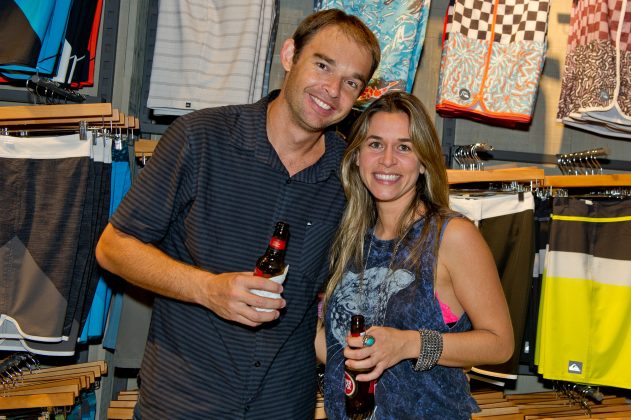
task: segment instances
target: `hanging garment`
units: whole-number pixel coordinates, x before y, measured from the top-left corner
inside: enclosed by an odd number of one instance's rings
[[[90,340],[97,340],[103,337],[106,325],[106,322],[114,323],[113,328],[118,329],[118,323],[120,318],[118,313],[107,319],[110,312],[110,303],[113,295],[115,300],[122,299],[122,294],[120,290],[112,290],[117,282],[113,279],[114,275],[108,275],[107,278],[103,276],[99,278],[88,316],[79,339],[79,343],[84,343]],[[111,186],[109,216],[113,214],[131,185],[131,175],[128,160],[124,161],[112,161],[112,167]],[[120,307],[117,303],[116,310],[120,312]]]
[[[442,117],[464,117],[487,123],[511,127],[521,126],[531,122],[540,77],[547,47],[546,35],[549,10],[549,0],[452,0],[446,16],[436,109]]]
[[[536,360],[539,372],[547,379],[631,389],[631,376],[628,369],[631,364],[631,335],[628,330],[631,323],[631,249],[627,244],[631,243],[631,199],[616,199],[590,200],[567,197],[554,199],[549,248],[546,258],[540,309],[536,353]]]
[[[0,350],[26,350],[39,354],[73,355],[81,326],[85,322],[98,279],[94,249],[98,236],[107,223],[111,164],[111,142],[108,137],[101,136],[93,140],[90,132],[88,141],[79,140],[79,135],[23,138],[0,136],[0,215],[0,283],[3,287],[0,296]]]
[[[378,38],[382,53],[380,64],[356,104],[357,108],[364,108],[373,101],[389,91],[394,90],[411,92],[413,85],[424,42],[431,0],[372,1],[352,0],[322,0],[319,10],[336,8],[358,17],[369,27]]]
[[[182,115],[194,110],[210,107],[254,102],[263,96],[264,77],[269,48],[274,49],[274,39],[269,35],[274,32],[272,27],[277,25],[278,3],[273,0],[260,0],[245,2],[208,2],[204,0],[161,0],[160,4],[147,107],[153,110],[155,115]]]
[[[94,58],[96,54],[96,40],[93,35],[98,33],[100,22],[103,0],[73,0],[69,18],[69,24],[65,34],[63,49],[59,66],[55,76],[52,80],[69,86],[74,79],[86,86],[93,85],[93,69],[92,78],[90,82],[90,67],[94,67]],[[80,87],[78,82],[75,87]]]
[[[533,225],[534,199],[531,192],[510,194],[500,194],[478,197],[466,197],[450,194],[450,208],[463,214],[475,222],[488,245],[493,255],[509,309],[514,332],[515,350],[511,359],[502,364],[487,366],[476,366],[472,369],[476,374],[504,379],[517,379],[521,346],[522,344],[528,311],[528,303],[531,286],[534,249]]]
[[[617,138],[631,139],[631,0],[576,0],[573,5],[567,51],[557,118],[566,125]]]
[[[35,2],[24,0],[8,0],[0,3],[0,31],[0,39],[4,40],[0,45],[0,57],[4,55],[12,60],[0,60],[0,71],[4,77],[10,79],[25,80],[36,74],[43,76],[50,76],[55,75],[62,51],[64,34],[67,26],[72,0],[48,0]],[[13,48],[22,42],[6,42],[6,40],[13,39],[24,34],[31,47],[25,46],[31,51],[23,58],[28,58],[27,62],[19,60]],[[39,45],[39,49],[35,54],[35,50]]]

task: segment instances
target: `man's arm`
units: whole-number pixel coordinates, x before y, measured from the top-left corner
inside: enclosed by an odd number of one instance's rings
[[[265,290],[274,293],[282,293],[282,286],[262,277],[257,277],[247,272],[214,274],[176,260],[154,246],[143,242],[134,237],[123,232],[108,224],[100,238],[96,248],[96,259],[103,268],[123,278],[133,284],[163,296],[206,307],[222,318],[254,327],[279,317],[278,310],[286,305],[284,299],[272,299],[258,296],[250,292],[251,289]],[[274,309],[270,312],[256,311],[253,307]]]

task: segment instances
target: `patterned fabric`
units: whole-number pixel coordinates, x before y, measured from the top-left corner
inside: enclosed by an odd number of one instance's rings
[[[375,1],[353,0],[322,0],[319,9],[326,9],[337,8],[359,17],[375,34],[379,41],[382,53],[381,62],[365,90],[356,103],[358,108],[363,108],[387,92],[393,90],[411,92],[425,37],[427,22],[431,0],[385,0]]]
[[[551,220],[549,250],[546,255],[535,359],[544,378],[596,385],[617,387],[631,389],[631,376],[628,371],[631,360],[631,337],[628,333],[631,322],[631,249],[627,246],[619,246],[631,242],[631,199],[585,200],[574,198],[554,198]]]
[[[464,117],[510,127],[531,122],[540,76],[545,58],[547,21],[549,6],[549,0],[453,0],[448,9],[445,21],[445,32],[436,109],[443,117]]]
[[[580,0],[575,2],[572,12],[569,38],[557,118],[567,125],[575,126],[602,134],[623,138],[631,138],[631,0]]]
[[[434,272],[436,261],[432,251],[427,249],[422,252],[420,270],[415,273],[402,267],[391,272],[389,267],[395,241],[385,241],[372,237],[372,232],[366,240],[366,265],[364,271],[364,293],[359,293],[359,270],[353,268],[346,272],[327,306],[325,317],[327,350],[324,392],[325,407],[329,420],[345,419],[344,372],[344,360],[343,351],[351,315],[358,313],[365,315],[367,325],[382,325],[405,330],[416,330],[422,327],[443,332],[459,332],[471,330],[471,323],[467,315],[463,314],[454,326],[448,327],[444,320],[439,302],[434,293]],[[404,360],[385,371],[378,381],[375,390],[375,409],[372,419],[469,419],[472,413],[480,410],[469,392],[469,385],[463,370],[438,365],[426,372],[415,372],[409,360]],[[419,236],[425,221],[421,220],[414,225],[409,235],[412,242]],[[409,252],[404,243],[393,266],[404,260]],[[434,242],[437,230],[434,221],[431,226],[429,241]]]

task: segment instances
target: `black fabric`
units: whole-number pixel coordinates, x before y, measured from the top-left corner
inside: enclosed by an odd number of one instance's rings
[[[3,0],[0,4],[0,46],[0,65],[22,65],[36,68],[41,48],[41,41],[21,9],[13,0]]]
[[[326,134],[326,153],[316,164],[290,177],[267,138],[266,117],[268,97],[255,104],[205,109],[181,117],[172,124],[161,139],[151,159],[143,170],[111,220],[115,227],[148,243],[154,244],[174,258],[215,273],[253,270],[256,259],[265,251],[277,220],[284,220],[290,227],[286,258],[289,269],[282,294],[288,303],[278,320],[255,329],[228,322],[203,308],[156,296],[145,356],[141,367],[140,414],[143,418],[271,419],[312,419],[315,406],[316,366],[313,342],[317,317],[317,294],[327,276],[327,253],[345,204],[337,172],[345,144],[333,132]]]

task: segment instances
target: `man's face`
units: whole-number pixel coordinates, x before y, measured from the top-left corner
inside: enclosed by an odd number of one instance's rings
[[[304,129],[313,132],[318,132],[329,126],[342,120],[349,112],[364,88],[364,81],[367,81],[372,62],[370,54],[366,48],[359,45],[345,35],[336,27],[327,27],[315,35],[304,47],[294,62],[293,40],[285,41],[281,59],[287,73],[283,87],[285,96],[289,106],[292,120]]]

